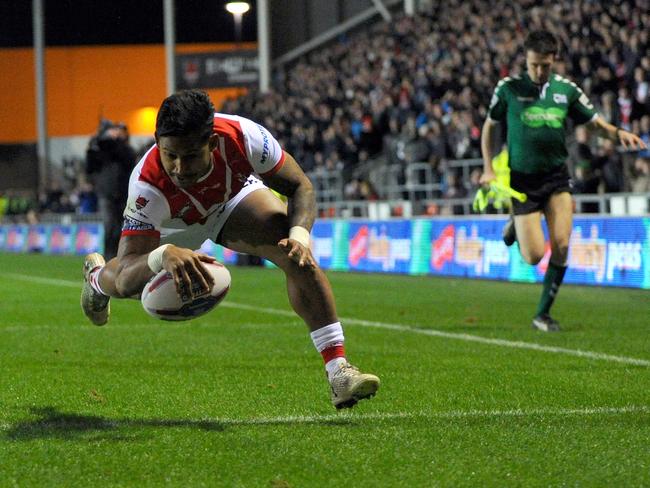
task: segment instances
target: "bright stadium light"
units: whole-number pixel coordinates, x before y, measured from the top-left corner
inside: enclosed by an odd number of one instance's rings
[[[249,11],[250,7],[249,2],[228,2],[225,7],[228,12],[234,15],[239,14],[241,15]]]
[[[235,36],[236,42],[241,42],[241,34],[242,16],[250,10],[250,4],[247,2],[228,2],[225,6],[226,10],[233,15],[235,24]]]

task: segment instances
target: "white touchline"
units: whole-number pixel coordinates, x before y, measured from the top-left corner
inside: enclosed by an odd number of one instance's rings
[[[551,346],[528,342],[489,338],[469,334],[448,332],[431,329],[419,328],[400,324],[396,324],[341,317],[341,322],[345,324],[354,324],[362,326],[424,335],[512,348],[526,349],[552,353],[569,355],[586,358],[640,366],[650,367],[650,360],[641,359],[595,352]],[[0,273],[3,276],[35,283],[56,285],[75,288],[79,288],[82,283],[68,280],[56,279],[11,273]],[[224,301],[218,306],[297,318],[296,314],[290,311]]]
[[[565,408],[541,408],[528,410],[522,409],[498,410],[464,410],[423,412],[365,413],[361,414],[351,411],[345,413],[320,415],[275,417],[266,418],[236,419],[218,418],[205,420],[228,425],[254,425],[277,424],[303,424],[323,422],[352,422],[358,420],[373,420],[414,419],[420,418],[429,419],[487,418],[509,417],[552,416],[574,416],[611,415],[631,413],[650,413],[650,406],[626,406],[622,407],[609,407]]]
[[[650,360],[639,359],[581,350],[550,346],[534,343],[489,338],[463,333],[453,333],[398,324],[370,321],[360,319],[340,317],[341,322],[345,324],[354,324],[367,327],[371,327],[445,338],[450,339],[460,340],[513,348],[528,349],[546,352],[571,355],[575,356],[641,366],[650,366]],[[263,307],[257,307],[249,305],[229,302],[222,302],[221,306],[267,313],[272,314],[296,317],[293,312]]]
[[[283,425],[306,424],[328,422],[348,423],[367,420],[433,419],[489,418],[512,417],[558,416],[563,417],[609,415],[617,415],[635,413],[650,414],[650,406],[640,405],[629,405],[620,407],[613,407],[549,408],[494,410],[462,410],[421,412],[388,412],[360,413],[356,411],[346,411],[335,414],[240,418],[216,418],[205,417],[195,420],[192,424],[198,425],[202,423],[211,422],[216,424],[237,426],[258,425]],[[146,418],[141,420],[133,419],[123,420],[116,419],[106,419],[106,424],[119,428],[120,427],[147,426],[156,427],[155,423],[149,425]],[[0,429],[7,431],[16,427],[8,422],[0,422]]]

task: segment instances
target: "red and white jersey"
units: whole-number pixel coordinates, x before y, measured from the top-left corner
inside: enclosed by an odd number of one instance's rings
[[[264,177],[275,173],[283,166],[285,155],[279,144],[266,128],[246,118],[216,113],[214,119],[213,133],[219,137],[217,147],[213,152],[213,168],[192,187],[182,189],[174,184],[163,167],[158,148],[155,144],[137,164],[130,177],[128,201],[124,214],[122,235],[145,235],[162,236],[183,231],[196,226],[204,226],[208,232],[206,224],[224,211],[227,202],[232,201],[245,185],[250,185],[256,175]],[[217,237],[207,234],[205,238]]]

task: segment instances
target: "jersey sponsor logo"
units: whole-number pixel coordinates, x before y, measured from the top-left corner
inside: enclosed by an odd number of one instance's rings
[[[153,225],[136,219],[125,214],[123,224],[122,231],[146,231],[155,230]]]
[[[536,98],[532,97],[528,97],[518,96],[517,99],[518,101],[523,102],[532,102],[536,100]]]
[[[563,110],[555,107],[545,108],[536,106],[532,106],[525,109],[521,114],[521,119],[524,124],[532,128],[539,128],[545,126],[556,129],[562,128],[567,113]]]
[[[567,104],[568,102],[567,96],[565,94],[555,93],[553,95],[553,101],[556,103],[561,104],[559,103]]]
[[[149,202],[149,200],[144,198],[143,196],[139,195],[135,201],[135,205],[138,211],[139,210],[140,210],[146,206]]]
[[[270,154],[270,143],[267,131],[263,127],[258,124],[257,126],[259,130],[263,140],[263,148],[261,158],[259,163],[263,165],[267,160]]]

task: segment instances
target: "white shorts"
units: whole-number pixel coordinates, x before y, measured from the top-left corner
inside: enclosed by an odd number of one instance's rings
[[[252,192],[260,189],[267,188],[260,179],[250,175],[245,185],[234,197],[226,202],[210,215],[204,224],[194,224],[188,227],[181,221],[179,221],[179,227],[174,227],[173,223],[161,229],[161,244],[165,244],[169,243],[181,247],[192,249],[199,249],[203,243],[208,239],[215,241],[232,212],[243,199]]]

